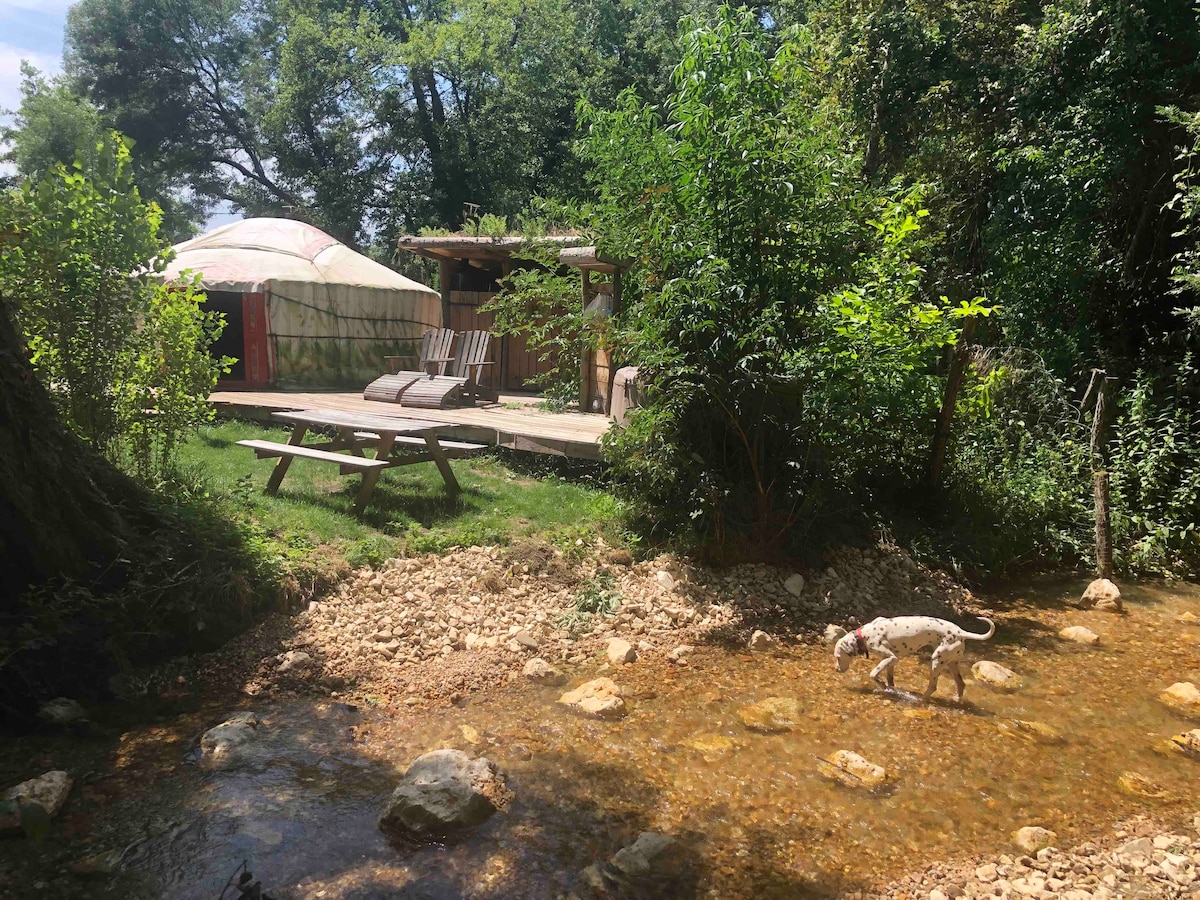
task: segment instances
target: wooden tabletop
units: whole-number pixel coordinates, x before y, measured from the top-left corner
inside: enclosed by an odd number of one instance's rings
[[[432,431],[442,431],[456,427],[456,423],[442,421],[400,418],[363,414],[327,409],[307,409],[303,410],[273,412],[273,417],[286,421],[311,425],[353,429],[393,435],[410,434],[419,434]]]

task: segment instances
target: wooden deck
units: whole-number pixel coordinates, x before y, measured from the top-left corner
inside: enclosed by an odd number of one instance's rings
[[[501,395],[498,403],[472,408],[444,409],[407,409],[396,404],[364,400],[360,393],[258,391],[216,391],[208,399],[218,410],[242,418],[270,421],[272,412],[280,410],[328,409],[382,416],[450,422],[443,436],[481,442],[510,449],[587,459],[600,459],[599,441],[612,423],[606,415],[581,413],[545,413],[534,408],[535,399],[526,394]]]

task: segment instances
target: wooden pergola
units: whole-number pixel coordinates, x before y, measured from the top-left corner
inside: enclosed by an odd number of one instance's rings
[[[514,259],[521,259],[521,250],[529,242],[522,236],[495,237],[460,235],[440,236],[403,235],[397,241],[397,248],[438,262],[443,322],[449,328],[452,316],[454,272],[464,263],[488,275],[496,282],[511,273]],[[604,292],[611,296],[604,314],[615,314],[620,308],[622,270],[628,268],[628,264],[603,254],[579,235],[554,235],[536,239],[539,244],[559,245],[558,261],[561,265],[579,269],[581,273],[581,299],[585,310]],[[611,376],[607,349],[588,354],[581,361],[582,382],[580,402],[582,410],[588,411],[598,402],[604,413],[608,411],[611,383]],[[507,381],[509,361],[507,354],[501,354],[501,382]]]

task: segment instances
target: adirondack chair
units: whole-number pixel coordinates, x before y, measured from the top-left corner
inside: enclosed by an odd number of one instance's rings
[[[407,374],[422,375],[445,375],[447,366],[452,360],[451,351],[455,336],[454,330],[443,328],[441,329],[429,329],[423,333],[419,367],[419,371],[411,372],[401,372],[398,364],[407,357],[393,356],[385,356],[385,362],[391,375]]]
[[[480,386],[483,368],[493,364],[487,358],[491,337],[489,332],[480,330],[460,333],[457,353],[450,367],[450,376],[467,379],[463,389],[463,397],[467,405],[474,405],[478,399],[493,401],[498,400],[498,390]]]
[[[438,408],[458,399],[464,379],[448,379],[445,375],[447,367],[452,360],[451,351],[455,335],[452,329],[430,329],[423,333],[419,370],[394,371],[375,380],[364,391],[364,399]],[[406,357],[388,356],[385,360],[389,369],[397,369],[399,362]]]

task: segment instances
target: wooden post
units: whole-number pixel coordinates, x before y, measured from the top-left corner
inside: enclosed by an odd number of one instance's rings
[[[510,383],[511,352],[512,336],[507,334],[500,338],[499,357],[499,382],[497,386],[499,390],[511,390]],[[502,279],[506,279],[511,275],[512,269],[511,257],[506,257],[502,262]]]
[[[1112,548],[1109,515],[1109,475],[1105,470],[1093,473],[1094,487],[1096,549],[1096,559],[1098,578],[1111,579],[1113,573]]]
[[[442,318],[442,328],[451,328],[451,294],[453,277],[456,261],[448,258],[438,257],[439,285],[441,296]]]
[[[1087,404],[1094,388],[1095,398],[1090,447],[1094,470],[1093,476],[1095,532],[1096,538],[1095,555],[1098,578],[1111,579],[1113,572],[1111,531],[1110,526],[1109,475],[1106,470],[1105,449],[1105,434],[1107,430],[1109,388],[1115,379],[1107,377],[1103,370],[1093,370],[1092,381],[1084,400]]]
[[[581,377],[580,384],[580,392],[579,411],[585,413],[590,411],[591,387],[591,352],[585,348],[581,353],[580,368]],[[590,299],[590,272],[586,268],[581,270],[582,294],[582,304],[585,312]]]
[[[962,332],[953,352],[950,369],[945,388],[943,400],[936,427],[931,455],[930,485],[936,489],[940,482],[957,396],[962,383],[969,352],[969,342],[973,336],[976,321],[973,317],[965,322]]]

